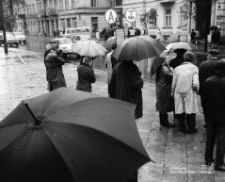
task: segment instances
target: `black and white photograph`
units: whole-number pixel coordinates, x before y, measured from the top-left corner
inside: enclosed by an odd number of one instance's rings
[[[225,182],[225,0],[0,0],[0,182]]]

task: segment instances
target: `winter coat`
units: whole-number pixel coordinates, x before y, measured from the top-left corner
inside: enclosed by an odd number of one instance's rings
[[[61,87],[66,87],[66,83],[63,72],[62,67],[65,63],[64,59],[57,55],[57,52],[55,50],[51,50],[46,57],[45,62],[47,69],[47,77],[50,84],[53,90],[54,90]]]
[[[162,65],[157,69],[156,74],[156,82],[155,80],[156,88],[156,101],[157,99],[156,106],[157,110],[165,115],[167,112],[174,111],[174,101],[172,96],[171,95],[172,79],[173,73],[171,69],[169,69],[169,67],[165,65]]]
[[[84,63],[81,63],[77,68],[78,75],[78,79],[76,89],[79,90],[89,92],[93,91],[92,90],[91,82],[92,83],[94,83],[96,80],[94,72],[92,68],[88,65]]]
[[[203,105],[205,114],[208,122],[214,123],[216,124],[225,126],[225,119],[224,121],[225,115],[225,76],[221,76],[215,75],[206,80],[204,86],[203,93]]]
[[[136,105],[135,114],[135,118],[137,119],[142,117],[143,116],[142,95],[142,90],[144,82],[140,75],[140,73],[138,67],[131,61],[123,61],[121,62],[116,64],[115,68],[113,70],[111,78],[109,87],[109,91],[110,97],[125,101]]]
[[[214,60],[208,60],[201,63],[199,69],[199,77],[200,87],[199,94],[202,95],[203,93],[203,86],[205,81],[210,77],[214,75],[215,75],[215,71],[217,60],[213,59]]]
[[[186,113],[187,114],[197,113],[198,111],[197,97],[197,93],[199,89],[199,75],[198,67],[193,64],[189,62],[184,62],[184,63],[174,69],[173,75],[172,88],[172,94],[174,95],[175,109],[175,113],[178,114]],[[193,81],[195,86],[194,88],[193,86]]]

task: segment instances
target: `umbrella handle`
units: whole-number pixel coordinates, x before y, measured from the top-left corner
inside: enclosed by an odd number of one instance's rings
[[[41,122],[38,120],[37,119],[35,116],[27,103],[24,103],[24,104],[27,108],[29,112],[32,116],[35,121],[34,125],[40,125]]]

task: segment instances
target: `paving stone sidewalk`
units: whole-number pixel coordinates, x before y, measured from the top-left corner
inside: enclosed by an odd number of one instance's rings
[[[159,120],[158,113],[155,109],[155,87],[154,82],[145,82],[143,90],[143,96],[144,114],[143,118],[139,119],[137,123],[138,130],[143,143],[148,153],[155,163],[150,162],[139,169],[139,174],[138,181],[141,182],[225,182],[225,173],[215,171],[209,168],[204,165],[204,152],[206,135],[206,131],[202,126],[204,122],[200,112],[197,116],[197,127],[199,131],[197,134],[187,135],[180,133],[177,128],[171,129],[161,128],[159,125]],[[42,60],[33,64],[19,59],[18,55],[9,53],[10,54],[6,57],[0,53],[0,86],[1,90],[0,95],[0,121],[8,114],[23,100],[48,92],[46,79],[45,70]],[[76,65],[72,64],[66,64],[63,68],[68,87],[75,88],[77,79]],[[93,85],[93,92],[107,97],[107,86],[104,82],[105,71],[94,70],[99,80]],[[169,116],[170,121],[174,121],[177,126],[177,121],[173,120],[172,113]],[[35,54],[32,52],[26,52],[26,54]]]

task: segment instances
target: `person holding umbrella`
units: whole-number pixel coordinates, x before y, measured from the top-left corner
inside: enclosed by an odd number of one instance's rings
[[[83,59],[83,63],[80,64],[77,68],[78,75],[78,79],[76,89],[77,90],[89,92],[92,92],[92,88],[91,84],[95,82],[96,80],[94,72],[92,66],[91,68],[92,62],[92,58],[87,56],[86,55]]]
[[[199,79],[198,73],[199,75],[198,67],[193,64],[195,60],[195,55],[191,52],[189,51],[184,54],[184,62],[179,66],[175,68],[173,73],[172,90],[171,94],[174,98],[175,106],[175,114],[177,115],[179,126],[179,131],[183,133],[185,133],[192,134],[197,132],[198,130],[194,127],[196,127],[196,113],[198,112],[197,95],[199,88]],[[185,116],[186,115],[188,129],[186,131]]]
[[[142,94],[142,90],[144,83],[143,79],[137,66],[134,64],[132,60],[124,60],[117,64],[113,70],[110,82],[109,93],[109,97],[125,101],[133,104],[136,105],[135,114],[135,118],[138,119],[142,117],[143,115]]]
[[[49,86],[49,91],[52,91],[58,88],[62,87],[66,87],[66,83],[63,72],[62,68],[63,67],[61,66],[65,64],[65,60],[61,57],[59,56],[57,51],[58,47],[58,42],[51,42],[51,46],[52,48],[50,52],[47,55],[45,59],[45,63],[47,70],[47,75]]]
[[[169,61],[168,55],[166,55],[165,58],[159,58],[164,60],[161,64],[156,71],[156,78],[155,82],[156,86],[156,100],[157,100],[156,104],[156,108],[159,112],[160,125],[166,127],[171,128],[176,126],[174,124],[169,122],[168,119],[168,112],[174,111],[174,104],[173,97],[170,95],[171,91],[172,81],[173,73],[173,69],[168,65],[168,61]],[[164,50],[168,53],[170,51],[166,50]]]

